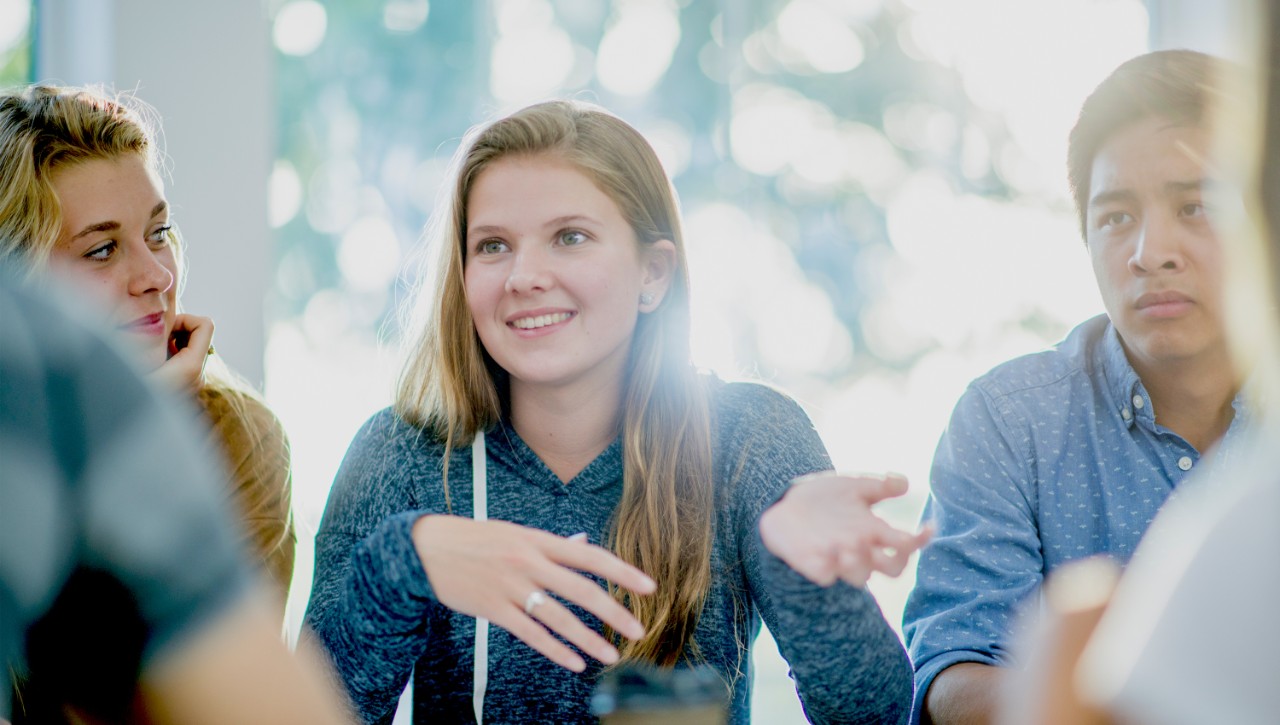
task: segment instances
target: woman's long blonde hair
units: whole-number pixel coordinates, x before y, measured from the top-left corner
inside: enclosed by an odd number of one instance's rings
[[[440,252],[430,293],[435,303],[412,345],[399,380],[395,409],[403,419],[436,435],[444,444],[446,498],[448,453],[499,422],[509,405],[506,375],[487,354],[478,337],[465,297],[464,270],[468,196],[478,176],[499,158],[549,154],[573,164],[613,200],[643,246],[666,238],[676,247],[676,266],[669,290],[656,310],[640,317],[632,340],[620,420],[624,463],[623,491],[613,522],[609,546],[621,558],[651,575],[659,584],[655,594],[633,598],[615,587],[612,593],[647,627],[645,639],[619,642],[624,660],[670,665],[696,649],[693,634],[710,586],[714,501],[708,404],[690,357],[688,271],[678,207],[673,189],[652,148],[635,129],[602,109],[581,102],[555,101],[531,106],[470,133],[454,160],[453,180],[428,235]]]

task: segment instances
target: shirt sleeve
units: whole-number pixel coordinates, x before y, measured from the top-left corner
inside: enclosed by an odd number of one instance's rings
[[[936,534],[920,555],[915,586],[904,610],[904,632],[916,674],[912,722],[918,722],[923,701],[933,678],[945,668],[963,661],[997,665],[1009,664],[1008,646],[1022,603],[1038,588],[1042,580],[1043,560],[1036,519],[1035,476],[1031,463],[1029,426],[1020,422],[1010,405],[1001,410],[981,388],[971,385],[958,403],[937,448],[931,472],[931,494],[924,511],[924,520],[933,522]]]
[[[412,482],[396,446],[394,419],[388,411],[375,417],[357,434],[336,477],[316,540],[315,576],[305,620],[330,655],[352,701],[365,722],[376,722],[392,713],[416,663],[427,649],[430,619],[447,611],[436,599],[411,538],[411,528],[422,513],[412,510],[407,492]]]
[[[728,465],[737,501],[734,514],[739,550],[744,563],[750,595],[788,663],[808,719],[815,723],[902,723],[907,716],[911,692],[911,672],[903,646],[882,615],[873,597],[866,590],[839,583],[826,588],[811,583],[765,549],[759,531],[759,515],[782,496],[792,478],[831,468],[829,457],[809,419],[792,400],[756,385],[760,392],[744,410],[734,410],[735,422],[723,446],[728,454],[720,465]]]

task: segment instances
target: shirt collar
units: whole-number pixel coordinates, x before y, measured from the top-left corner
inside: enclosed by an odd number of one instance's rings
[[[1155,426],[1153,406],[1144,385],[1126,356],[1116,328],[1109,321],[1101,342],[1098,359],[1112,397],[1110,402],[1127,427],[1131,428],[1140,419],[1151,428]],[[1241,387],[1233,399],[1232,404],[1235,414],[1231,425],[1231,429],[1238,428],[1237,423],[1243,426],[1247,419],[1250,407],[1248,401],[1252,391],[1252,377]]]
[[[1136,372],[1128,360],[1115,327],[1108,322],[1101,341],[1097,359],[1111,396],[1110,402],[1115,412],[1127,427],[1131,428],[1140,417],[1150,426],[1154,426],[1154,418],[1149,396]]]
[[[518,434],[509,419],[504,419],[486,434],[486,445],[490,455],[506,464],[522,478],[538,485],[567,493],[572,490],[596,491],[620,484],[623,476],[622,435],[617,436],[603,452],[593,460],[566,485],[559,479]]]

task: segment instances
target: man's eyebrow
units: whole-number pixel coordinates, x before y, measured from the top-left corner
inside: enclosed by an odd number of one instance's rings
[[[1188,181],[1170,181],[1165,183],[1165,192],[1172,194],[1177,194],[1189,192],[1197,192],[1206,189],[1212,189],[1217,185],[1212,179],[1197,179]]]
[[[1133,191],[1126,189],[1117,189],[1101,192],[1091,198],[1089,202],[1089,207],[1097,207],[1124,201],[1131,201],[1135,199],[1136,195]]]

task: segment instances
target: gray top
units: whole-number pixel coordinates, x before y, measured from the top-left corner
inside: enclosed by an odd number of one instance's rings
[[[702,658],[731,686],[730,721],[748,723],[751,680],[750,647],[764,619],[789,664],[808,717],[815,722],[901,722],[907,717],[911,696],[911,671],[902,646],[867,591],[841,584],[825,589],[809,583],[765,550],[756,527],[761,512],[781,496],[792,477],[831,468],[827,453],[807,417],[792,400],[762,385],[709,381],[714,436],[713,455],[719,500],[712,565],[713,583],[694,636]],[[330,653],[354,703],[366,722],[389,722],[412,668],[416,665],[414,722],[471,722],[474,619],[447,609],[437,601],[410,539],[411,524],[423,514],[446,512],[441,482],[442,445],[384,409],[359,431],[338,473],[316,541],[316,573],[306,619]],[[568,484],[562,483],[507,424],[488,433],[488,516],[566,536],[585,531],[592,542],[603,542],[621,493],[623,465],[621,441],[617,440]],[[489,677],[484,716],[486,722],[592,722],[588,699],[602,667],[591,659],[581,675],[560,668],[498,627],[490,632]],[[470,448],[452,452],[450,490],[454,515],[471,516]],[[578,608],[570,608],[599,631],[599,622]]]
[[[46,612],[65,585],[77,572],[90,572],[101,581],[112,581],[135,604],[143,665],[161,647],[242,593],[250,578],[227,513],[217,468],[197,443],[189,412],[180,414],[181,403],[155,396],[117,352],[87,325],[74,323],[44,300],[15,288],[0,266],[0,463],[0,669],[22,671],[24,640],[31,624]],[[0,687],[0,718],[9,716],[8,678]],[[108,638],[123,622],[102,621],[100,629],[87,631]],[[77,641],[77,658],[95,650],[95,641]],[[66,682],[68,690],[90,683]],[[52,297],[61,292],[44,291],[40,297]],[[34,660],[47,653],[27,652]]]

